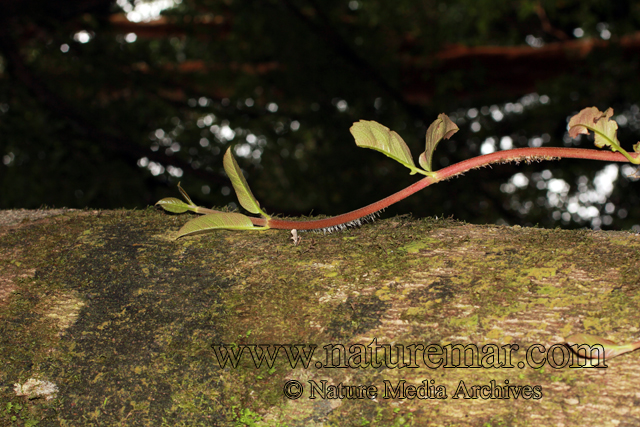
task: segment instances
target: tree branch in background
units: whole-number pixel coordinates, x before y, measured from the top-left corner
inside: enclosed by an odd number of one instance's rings
[[[214,15],[208,14],[186,18],[183,22],[179,22],[174,18],[163,16],[149,22],[132,22],[128,20],[125,14],[119,13],[110,15],[109,20],[110,26],[115,32],[124,34],[134,32],[138,37],[153,38],[165,38],[171,36],[183,36],[187,34],[186,27],[189,26],[189,34],[192,34],[194,30],[198,31],[198,37],[210,39],[214,38],[225,39],[231,32],[231,27],[228,19],[220,15]]]
[[[406,68],[409,83],[403,88],[409,100],[418,104],[428,104],[436,89],[421,78],[427,72],[444,74],[457,70],[471,70],[481,68],[488,69],[492,72],[485,76],[484,89],[475,87],[473,93],[462,93],[456,94],[473,98],[485,97],[488,91],[506,93],[517,96],[533,92],[539,82],[569,73],[573,70],[584,70],[587,56],[591,53],[605,50],[617,45],[625,55],[632,57],[640,54],[640,32],[636,32],[611,41],[591,38],[550,43],[538,48],[527,46],[487,46],[469,47],[461,45],[451,45],[431,58],[415,57],[410,59]]]
[[[591,53],[602,51],[617,45],[625,55],[636,56],[640,54],[640,32],[632,33],[615,40],[605,40],[593,38],[570,39],[568,35],[552,26],[544,10],[539,8],[537,12],[542,24],[543,30],[561,40],[536,48],[525,45],[513,46],[482,46],[470,47],[460,44],[445,46],[433,56],[415,56],[404,59],[400,64],[404,82],[402,88],[395,88],[369,63],[358,55],[331,26],[331,22],[314,2],[315,12],[320,24],[311,19],[289,0],[281,0],[287,9],[302,22],[332,50],[375,83],[414,116],[422,118],[421,106],[429,105],[435,91],[435,81],[425,80],[425,76],[445,74],[455,70],[490,69],[483,86],[474,88],[473,92],[456,94],[470,98],[481,98],[486,96],[488,91],[506,92],[515,97],[535,91],[538,82],[566,74],[572,70],[584,69],[586,57]],[[124,15],[116,14],[109,19],[115,31],[124,33],[133,32],[141,37],[158,38],[184,33],[184,26],[164,17],[157,21],[142,23],[129,22]],[[230,67],[244,72],[260,74],[282,69],[282,65],[276,61],[256,64],[209,64],[202,61],[189,61],[175,66],[177,71],[185,73]],[[199,33],[197,37],[225,38],[230,31],[227,17],[208,15],[199,19],[191,18],[192,26],[205,26],[218,29],[207,34]]]
[[[536,12],[541,22],[543,30],[547,33],[555,37],[560,40],[568,40],[569,36],[564,32],[552,26],[544,9],[541,3],[538,1]]]

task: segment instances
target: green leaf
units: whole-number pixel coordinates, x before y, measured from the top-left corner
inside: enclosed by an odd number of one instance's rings
[[[408,147],[404,141],[397,133],[378,123],[373,121],[360,120],[359,122],[354,123],[350,130],[358,146],[372,149],[380,152],[397,161],[407,167],[411,170],[411,174],[415,174],[418,170],[415,165]]]
[[[254,227],[250,218],[244,215],[236,213],[216,213],[214,214],[208,214],[194,219],[186,223],[178,232],[178,237],[181,237],[190,234],[218,229],[239,230],[264,230],[269,228],[267,227]]]
[[[171,197],[162,199],[155,204],[157,206],[161,206],[165,210],[169,212],[176,213],[183,213],[189,210],[193,211],[193,207],[176,198]]]
[[[601,337],[587,334],[576,334],[564,339],[571,346],[578,345],[576,346],[585,345],[590,346],[601,345],[604,349],[604,360],[612,358],[628,352],[633,351],[640,347],[640,342],[623,345],[618,345],[612,341]],[[603,357],[596,352],[586,354],[587,358],[601,358]],[[584,357],[582,353],[578,354]],[[573,347],[569,347],[574,351]]]
[[[584,109],[570,119],[569,124],[569,135],[574,138],[581,134],[586,134],[590,131],[594,132],[595,140],[595,145],[600,148],[606,146],[610,146],[613,152],[619,152],[626,157],[629,162],[635,164],[640,164],[640,158],[634,158],[625,150],[621,147],[616,135],[618,127],[617,123],[610,119],[613,114],[613,109],[609,108],[604,113],[600,111],[595,107],[590,107]],[[637,151],[637,143],[633,149]]]
[[[184,198],[188,203],[186,203],[176,198],[165,198],[157,202],[155,206],[160,206],[167,211],[174,213],[183,213],[187,211],[199,212],[201,208],[200,208],[194,204],[186,192],[182,188],[178,182],[178,188]]]
[[[241,170],[231,152],[231,146],[225,154],[223,160],[223,165],[225,170],[231,181],[241,206],[251,213],[259,214],[268,219],[270,217],[260,209],[259,203],[253,195],[243,175]]]
[[[446,114],[442,113],[438,117],[429,127],[426,134],[426,145],[425,152],[420,155],[419,160],[419,164],[427,171],[431,172],[432,161],[432,157],[438,143],[443,139],[448,139],[460,129],[458,127]]]
[[[186,192],[181,186],[179,181],[178,186],[178,188],[180,192],[184,198],[188,203],[191,206],[195,206],[195,205]]]
[[[595,145],[599,148],[606,146],[611,146],[613,151],[619,151],[620,145],[616,135],[618,127],[617,123],[610,119],[613,114],[613,109],[609,108],[604,113],[600,111],[595,107],[590,107],[582,110],[576,115],[572,117],[569,123],[569,135],[574,138],[581,134],[587,134],[593,130],[595,137]]]

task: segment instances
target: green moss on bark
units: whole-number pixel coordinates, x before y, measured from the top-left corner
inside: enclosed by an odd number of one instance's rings
[[[43,425],[252,425],[441,425],[511,425],[546,424],[585,425],[601,419],[604,410],[622,419],[636,417],[637,353],[611,360],[606,370],[564,368],[458,369],[437,368],[369,369],[316,368],[316,362],[324,362],[324,344],[368,344],[376,337],[379,344],[473,344],[520,345],[512,362],[522,362],[527,346],[538,343],[549,347],[576,332],[599,334],[622,343],[638,338],[640,238],[635,234],[477,226],[446,220],[393,218],[332,235],[304,233],[300,245],[294,246],[286,232],[220,232],[174,240],[175,232],[189,218],[148,211],[75,212],[4,228],[0,243],[0,288],[12,290],[0,303],[0,421],[21,426],[33,419]],[[375,384],[382,392],[385,382],[421,385],[422,380],[446,387],[449,399],[308,399],[309,380],[331,384]],[[281,354],[273,367],[255,368],[248,352],[237,368],[221,368],[210,345],[215,344],[317,344],[311,367],[292,369]],[[543,399],[451,399],[459,383],[489,385],[492,380],[501,385],[541,385]],[[13,383],[25,383],[30,377],[55,382],[59,390],[55,399],[25,401],[13,393]],[[299,380],[305,387],[303,398],[285,400],[282,390],[286,380]],[[5,408],[7,404],[22,406],[14,423]]]

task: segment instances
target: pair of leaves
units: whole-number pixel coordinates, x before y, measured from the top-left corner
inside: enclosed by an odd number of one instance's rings
[[[596,107],[590,107],[582,110],[577,114],[571,118],[568,125],[569,135],[574,138],[581,134],[588,134],[590,131],[594,133],[595,145],[599,148],[609,146],[613,152],[619,152],[625,156],[631,163],[638,164],[640,161],[630,156],[627,151],[621,148],[620,143],[617,137],[618,124],[611,118],[614,112],[612,108],[609,108],[604,112],[599,111]],[[633,145],[634,151],[640,152],[640,143]]]
[[[261,210],[259,203],[252,193],[244,176],[241,170],[231,152],[231,148],[229,148],[224,155],[223,162],[224,169],[231,181],[237,196],[240,204],[248,211],[255,214],[259,214],[268,220],[270,217],[266,213]]]
[[[602,148],[610,145],[613,151],[618,151],[620,144],[616,135],[618,128],[617,123],[611,119],[613,112],[613,108],[608,108],[604,113],[600,111],[595,107],[590,107],[582,110],[576,115],[571,118],[569,124],[569,135],[574,138],[581,134],[587,134],[591,131],[594,132],[595,140],[595,144],[598,148]]]
[[[155,204],[172,213],[182,213],[188,210],[198,213],[206,213],[205,215],[194,219],[186,223],[178,232],[178,237],[217,229],[240,230],[264,230],[269,227],[255,227],[249,217],[238,213],[216,212],[209,213],[195,205],[184,190],[178,185],[180,192],[188,203],[175,198],[167,198],[160,200]],[[259,214],[268,220],[270,218],[260,207],[259,203],[252,193],[229,147],[223,158],[223,166],[232,183],[240,204],[248,211],[255,214]]]
[[[178,183],[178,188],[182,195],[188,203],[186,203],[176,198],[171,197],[162,199],[155,204],[158,206],[160,206],[167,211],[178,214],[190,211],[198,213],[199,207],[194,204],[187,194]]]
[[[411,174],[420,173],[427,175],[432,175],[432,156],[438,143],[443,139],[449,139],[453,134],[459,130],[457,126],[447,115],[443,113],[430,126],[427,131],[425,152],[420,155],[419,162],[423,169],[417,168],[412,158],[409,148],[402,138],[395,132],[376,122],[372,121],[361,120],[353,125],[350,130],[358,146],[373,149],[382,153],[404,165],[411,170]]]

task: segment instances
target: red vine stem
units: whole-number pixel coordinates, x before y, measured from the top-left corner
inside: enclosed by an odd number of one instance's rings
[[[522,148],[495,152],[465,160],[435,172],[434,176],[425,178],[394,194],[367,206],[344,214],[320,220],[298,221],[273,218],[267,220],[263,218],[250,218],[252,223],[257,226],[268,226],[274,229],[287,229],[308,230],[330,228],[351,222],[375,213],[397,202],[402,200],[432,184],[460,175],[470,170],[496,163],[504,163],[525,161],[526,162],[572,158],[606,161],[623,162],[629,162],[622,154],[591,149],[561,148]],[[632,153],[636,159],[640,158],[640,153]]]

